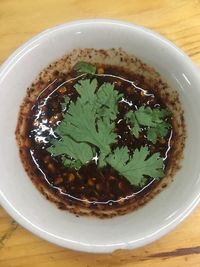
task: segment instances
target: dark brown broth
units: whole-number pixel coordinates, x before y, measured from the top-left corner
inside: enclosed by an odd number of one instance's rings
[[[107,208],[111,208],[123,203],[125,204],[134,199],[142,198],[150,192],[159,183],[148,176],[148,184],[142,188],[138,188],[130,184],[127,179],[122,176],[109,166],[99,169],[94,161],[80,169],[78,173],[74,170],[63,167],[62,160],[58,157],[54,158],[45,150],[49,145],[48,136],[55,136],[54,129],[62,119],[62,112],[60,103],[62,102],[66,93],[72,101],[76,101],[78,95],[73,86],[80,79],[85,78],[85,76],[78,77],[79,74],[73,71],[65,75],[55,70],[54,75],[48,85],[44,85],[44,89],[40,94],[37,99],[29,114],[26,135],[29,137],[30,143],[27,153],[32,170],[38,177],[38,182],[48,184],[50,190],[57,194],[62,200],[66,200],[81,205],[86,202],[91,204],[91,208],[95,208],[97,204],[107,206]],[[117,124],[115,131],[118,136],[118,140],[117,144],[112,145],[112,149],[117,147],[128,146],[130,153],[143,145],[147,145],[151,153],[160,152],[165,164],[165,168],[168,168],[170,163],[169,158],[171,150],[170,144],[173,137],[172,130],[165,139],[161,139],[154,145],[145,138],[145,129],[139,139],[135,139],[131,133],[129,128],[124,119],[124,114],[130,110],[134,110],[141,105],[145,105],[151,107],[156,107],[167,108],[158,94],[156,94],[151,85],[146,83],[143,76],[137,75],[119,67],[104,65],[97,68],[104,68],[104,74],[99,74],[95,75],[99,85],[105,82],[110,82],[115,84],[115,89],[124,94],[124,97],[118,102],[119,113],[116,120]],[[171,117],[165,121],[171,122]],[[88,78],[93,78],[90,76],[86,76]]]

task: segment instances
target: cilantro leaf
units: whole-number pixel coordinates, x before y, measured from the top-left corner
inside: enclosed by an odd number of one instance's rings
[[[60,140],[56,139],[50,143],[53,145],[46,150],[54,156],[65,155],[67,155],[73,159],[77,162],[80,162],[79,167],[79,168],[84,164],[91,160],[93,157],[93,153],[92,149],[88,144],[84,143],[78,143],[71,139],[70,137],[66,136],[62,136],[62,139]],[[65,162],[65,166],[66,165],[69,163],[66,158]],[[71,163],[68,165],[69,167],[71,164]]]
[[[80,144],[84,143],[90,146],[98,148],[100,156],[99,162],[99,166],[103,166],[106,164],[105,159],[107,155],[111,153],[110,145],[116,142],[117,135],[113,131],[115,127],[115,123],[112,121],[116,118],[117,108],[117,102],[120,96],[116,90],[115,92],[113,85],[108,83],[104,84],[98,89],[97,87],[97,80],[95,79],[92,80],[87,79],[79,81],[74,87],[77,91],[79,95],[75,103],[73,101],[70,105],[67,111],[63,116],[63,119],[60,124],[56,127],[55,132],[60,136],[61,140],[65,140],[65,136]],[[112,104],[111,106],[105,101],[108,94],[111,100],[112,98]],[[54,149],[50,150],[53,155],[54,151],[55,156],[58,152],[53,150],[57,147],[54,145]],[[104,95],[104,101],[100,102],[100,95]],[[64,153],[61,145],[57,148]],[[69,155],[66,150],[65,154]],[[106,90],[109,90],[107,95]],[[77,154],[75,158],[79,159],[78,158]],[[97,90],[98,94],[94,92]]]
[[[114,125],[109,123],[109,121],[105,119],[99,119],[96,125],[95,112],[92,106],[88,105],[81,106],[78,102],[77,105],[74,105],[74,110],[73,107],[68,111],[69,114],[66,119],[66,124],[61,123],[56,131],[59,135],[61,133],[58,128],[62,128],[63,134],[68,135],[72,138],[79,142],[86,142],[92,145],[97,146],[100,150],[100,154],[104,155],[103,160],[110,152],[110,145],[116,141],[116,134],[112,132]],[[79,114],[79,117],[75,116]]]
[[[133,126],[131,129],[131,133],[137,138],[139,138],[139,135],[141,131],[140,125],[139,124],[134,113],[134,112],[129,111],[125,116],[126,121],[130,122]]]
[[[79,170],[82,165],[84,165],[79,161],[81,160],[76,160],[76,161],[72,159],[70,159],[66,158],[63,154],[62,158],[62,162],[64,166],[64,167],[73,168],[77,170]]]
[[[127,123],[130,123],[131,127],[131,131],[133,135],[137,138],[139,138],[139,135],[142,130],[142,126],[147,127],[147,139],[153,143],[154,145],[157,141],[157,139],[160,135],[160,137],[165,137],[168,133],[171,126],[170,124],[164,121],[165,118],[171,116],[171,112],[166,109],[153,108],[141,106],[138,110],[134,111],[129,111],[125,116]]]
[[[153,143],[154,144],[156,144],[157,140],[157,133],[156,128],[149,128],[147,132],[147,139]]]
[[[60,124],[56,129],[55,132],[61,136],[69,136],[78,142],[86,142],[96,146],[107,154],[111,151],[109,145],[115,142],[116,134],[112,132],[114,125],[110,124],[109,120],[103,119],[98,119],[96,123],[96,111],[94,105],[90,103],[83,104],[78,98],[76,102],[71,104],[68,111],[65,115],[63,120]]]
[[[140,125],[147,126],[156,126],[156,122],[157,122],[159,121],[154,121],[153,112],[153,111],[150,107],[146,107],[142,106],[137,110],[135,111],[135,115],[137,120]]]
[[[158,120],[168,117],[172,115],[171,111],[170,111],[166,109],[162,109],[157,108],[153,109],[153,114],[155,122],[157,120]]]
[[[97,81],[98,80],[94,79],[91,81],[88,79],[83,79],[85,80],[80,80],[76,85],[75,83],[74,87],[80,96],[79,101],[84,104],[85,103],[89,102],[93,104],[96,99],[96,95],[95,92],[97,88]]]
[[[117,104],[118,100],[122,97],[122,94],[120,94],[115,90],[114,89],[114,84],[108,83],[103,83],[97,92],[97,101],[96,103],[98,111],[97,109],[98,115],[104,117],[104,116],[108,117],[112,120],[115,120],[117,116],[118,108]]]
[[[89,63],[83,61],[79,61],[81,62],[76,63],[73,68],[78,72],[80,72],[90,74],[95,74],[96,70],[96,67],[93,65]]]
[[[149,152],[147,147],[141,147],[140,149],[136,149],[134,152],[133,157],[129,156],[128,149],[127,147],[121,147],[123,148],[118,148],[106,159],[108,163],[122,175],[127,178],[132,185],[137,186],[142,186],[145,184],[146,180],[145,176],[149,176],[155,179],[159,179],[164,176],[163,167],[164,167],[162,158],[160,158],[160,154],[156,153],[148,157],[149,156]]]
[[[152,127],[147,130],[147,139],[153,143],[154,145],[157,141],[158,136],[159,136],[163,138],[167,135],[170,127],[171,127],[168,123],[164,122],[161,123],[156,126],[158,127]]]

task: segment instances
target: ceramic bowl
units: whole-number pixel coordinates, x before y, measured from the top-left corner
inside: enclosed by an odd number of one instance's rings
[[[198,204],[200,196],[200,165],[198,161],[200,148],[200,124],[199,120],[200,108],[199,102],[200,96],[200,72],[187,56],[173,44],[156,33],[142,27],[124,22],[108,20],[84,20],[75,22],[64,24],[48,30],[36,36],[15,51],[1,67],[0,72],[0,169],[0,203],[15,220],[33,233],[51,242],[70,249],[89,252],[107,253],[119,249],[133,249],[147,244],[159,238],[171,230],[185,218],[194,208]],[[168,84],[179,92],[180,97],[185,114],[187,136],[182,167],[174,177],[174,182],[143,207],[126,215],[103,220],[92,217],[79,217],[58,209],[41,195],[27,176],[20,161],[14,133],[17,121],[19,108],[27,88],[43,68],[55,60],[70,52],[75,48],[118,48],[120,47],[129,54],[136,56],[159,72],[163,78]]]

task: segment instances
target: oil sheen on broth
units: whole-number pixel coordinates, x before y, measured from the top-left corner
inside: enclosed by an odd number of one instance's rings
[[[144,186],[133,186],[127,179],[108,164],[100,169],[97,165],[98,154],[95,159],[81,167],[78,171],[74,168],[68,168],[64,166],[60,156],[54,157],[46,150],[50,145],[50,138],[59,138],[53,130],[59,125],[63,118],[62,104],[66,95],[72,102],[76,102],[78,94],[74,87],[76,83],[84,78],[97,79],[99,86],[106,82],[112,83],[117,91],[123,95],[118,102],[118,112],[114,131],[117,135],[117,142],[111,145],[111,150],[127,146],[130,154],[142,146],[147,146],[151,154],[158,152],[163,160],[165,174],[171,167],[174,155],[173,152],[174,141],[176,138],[176,132],[173,128],[174,123],[173,115],[166,118],[164,121],[172,125],[165,138],[159,138],[155,145],[147,139],[145,133],[140,134],[138,139],[131,133],[130,127],[124,118],[124,114],[132,110],[136,110],[141,106],[164,109],[167,108],[166,103],[167,99],[162,99],[153,86],[145,80],[144,76],[136,74],[124,68],[116,66],[95,64],[97,71],[95,75],[83,75],[72,69],[67,75],[55,69],[52,73],[50,80],[46,83],[40,78],[29,90],[22,106],[16,133],[20,149],[20,154],[24,165],[27,172],[38,189],[49,199],[55,202],[59,208],[68,210],[76,214],[92,214],[102,217],[109,217],[126,213],[136,209],[142,205],[155,195],[156,190],[161,182],[150,177],[146,177],[147,181]],[[19,136],[22,118],[25,112],[26,118],[23,135]],[[32,103],[30,100],[31,94],[37,94],[38,86],[40,89],[38,95]],[[23,108],[28,105],[30,108]]]

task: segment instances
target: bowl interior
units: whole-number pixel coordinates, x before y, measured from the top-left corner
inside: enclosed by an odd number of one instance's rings
[[[1,101],[0,110],[0,123],[1,127],[0,136],[0,168],[1,172],[0,187],[0,202],[15,219],[28,229],[42,237],[57,244],[74,249],[93,252],[110,252],[119,248],[133,248],[149,243],[166,233],[185,217],[193,208],[197,204],[200,193],[200,165],[197,160],[199,155],[200,147],[199,137],[200,133],[200,125],[198,117],[200,113],[199,99],[200,95],[199,85],[200,81],[198,70],[184,54],[170,43],[153,33],[140,27],[114,21],[96,20],[73,23],[60,26],[45,32],[34,38],[15,52],[1,68],[0,79],[0,97]],[[174,178],[174,182],[145,206],[134,212],[124,216],[103,220],[94,218],[80,217],[59,210],[39,193],[27,176],[20,161],[14,135],[19,107],[25,94],[26,89],[37,76],[42,69],[55,60],[70,52],[75,48],[108,48],[118,48],[120,47],[128,53],[133,54],[157,70],[168,84],[179,92],[185,115],[187,131],[186,145],[181,169]]]

